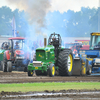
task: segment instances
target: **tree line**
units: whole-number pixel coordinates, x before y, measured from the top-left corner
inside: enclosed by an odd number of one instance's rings
[[[68,12],[60,13],[59,11],[49,12],[47,14],[45,18],[46,18],[46,28],[43,29],[43,33],[44,32],[47,34],[51,34],[51,32],[55,32],[61,34],[61,36],[68,37],[89,37],[91,32],[97,32],[98,30],[98,14],[99,10],[95,8],[90,9],[89,7],[85,8],[86,7],[82,7],[81,10],[82,11],[75,12],[71,10],[66,11]],[[19,31],[19,35],[22,36],[27,36],[25,35],[30,34],[32,33],[28,30],[30,30],[35,27],[34,26],[33,24],[33,28],[31,24],[30,26],[26,17],[26,13],[23,11],[19,11],[19,9],[15,9],[13,12],[9,7],[5,6],[4,6],[0,8],[0,35],[12,35],[12,20],[13,16],[15,16],[16,26],[17,31]],[[36,34],[35,32],[34,34]]]

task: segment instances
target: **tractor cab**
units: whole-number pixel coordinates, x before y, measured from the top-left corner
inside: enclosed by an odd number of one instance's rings
[[[25,41],[24,42],[25,38],[21,37],[12,37],[14,38],[9,38],[10,47],[9,47],[11,54],[11,58],[13,59],[17,53],[19,56],[20,54],[24,54],[25,53],[21,50],[23,50]]]
[[[12,70],[12,66],[15,66],[16,68],[20,67],[24,67],[24,71],[26,72],[27,71],[27,67],[30,60],[29,52],[24,50],[26,49],[24,48],[25,46],[25,38],[21,37],[11,37],[13,38],[8,38],[9,42],[10,46],[9,44],[9,49],[4,52],[3,60],[2,65],[3,72],[11,72]]]
[[[10,47],[13,51],[16,50],[22,50],[24,48],[25,38],[21,37],[12,37],[14,38],[9,38]],[[19,47],[19,48],[18,49],[18,47]]]
[[[90,48],[92,50],[100,50],[100,33],[91,33],[91,35]]]
[[[55,57],[55,61],[57,58],[57,54],[58,54],[60,49],[58,48],[61,48],[61,41],[62,43],[60,34],[56,34],[55,32],[52,34],[51,34],[48,40],[48,44],[51,45],[55,46],[54,47]]]
[[[52,45],[56,48],[61,47],[61,37],[58,33],[57,35],[55,32],[52,34],[51,34],[48,40],[48,44],[51,45]]]

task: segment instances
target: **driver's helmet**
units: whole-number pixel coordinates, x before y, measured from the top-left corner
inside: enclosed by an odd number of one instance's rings
[[[56,40],[56,37],[53,37],[52,39],[53,41]]]

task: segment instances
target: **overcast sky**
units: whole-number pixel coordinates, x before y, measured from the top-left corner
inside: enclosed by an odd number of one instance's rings
[[[52,11],[58,11],[62,13],[64,12],[68,12],[66,11],[68,10],[71,9],[69,10],[80,11],[81,9],[81,7],[88,7],[93,8],[93,7],[97,8],[99,5],[99,0],[50,0],[51,8],[50,6],[50,11],[54,12]],[[9,4],[8,5],[7,0],[0,0],[0,7],[5,6],[7,6],[11,8],[12,10],[16,9],[16,5]]]

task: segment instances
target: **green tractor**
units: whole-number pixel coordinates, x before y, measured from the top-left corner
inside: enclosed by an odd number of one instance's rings
[[[54,74],[57,74],[61,76],[68,76],[72,75],[73,65],[73,55],[71,50],[66,48],[62,48],[61,45],[61,36],[58,34],[55,33],[51,34],[48,40],[48,44],[46,47],[46,38],[44,42],[45,46],[42,48],[37,48],[36,51],[36,61],[34,61],[28,65],[28,76],[33,76],[34,70],[36,74],[37,75],[48,75],[52,77],[56,75]]]

